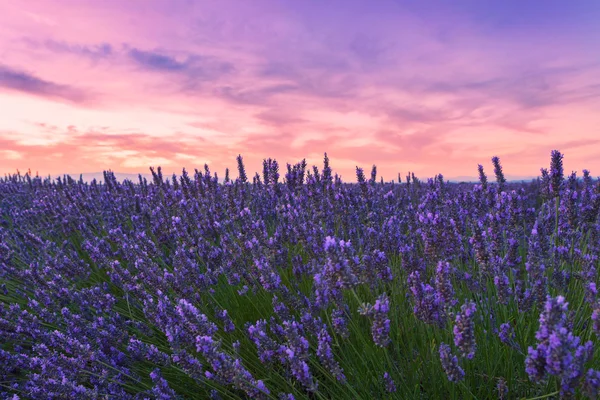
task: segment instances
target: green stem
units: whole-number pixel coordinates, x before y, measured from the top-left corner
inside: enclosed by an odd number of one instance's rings
[[[555,395],[560,393],[560,391],[557,391],[541,396],[528,399],[523,398],[523,400],[537,400],[547,398]]]
[[[554,242],[556,248],[558,244],[558,238],[559,218],[559,210],[560,198],[557,196],[555,199],[555,229]]]

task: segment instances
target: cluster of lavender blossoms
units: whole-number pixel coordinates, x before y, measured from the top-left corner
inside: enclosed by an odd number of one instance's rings
[[[444,343],[442,343],[439,348],[439,353],[442,366],[444,370],[449,381],[453,382],[457,382],[463,380],[465,375],[464,370],[460,367],[458,359],[455,355],[452,354],[450,346]]]
[[[455,324],[453,329],[455,345],[460,349],[462,356],[468,359],[472,359],[474,357],[476,350],[474,315],[476,310],[476,306],[474,302],[469,302],[469,303],[462,305],[460,312],[456,315]]]
[[[422,180],[410,172],[386,181],[374,165],[370,171],[356,167],[356,183],[347,183],[333,171],[326,153],[321,167],[308,165],[306,160],[281,166],[275,159],[264,159],[259,173],[251,172],[239,155],[234,170],[221,177],[208,166],[167,176],[160,167],[150,169],[151,176],[119,182],[110,171],[99,181],[86,182],[66,176],[54,180],[21,172],[0,178],[0,400],[33,399],[279,399],[536,398],[600,398],[600,332],[599,262],[600,258],[600,181],[589,172],[565,174],[562,153],[554,150],[540,177],[528,182],[509,182],[498,157],[491,158],[489,179],[483,165],[477,165],[479,182],[451,183],[441,174]]]
[[[577,386],[585,375],[584,365],[592,359],[594,351],[592,340],[581,345],[581,339],[573,334],[568,318],[568,304],[563,296],[557,296],[556,298],[548,297],[539,319],[540,326],[536,334],[537,343],[536,347],[529,347],[526,362],[526,370],[531,380],[535,382],[542,382],[550,375],[559,377],[561,384],[560,392],[563,397],[574,395]],[[592,379],[598,374],[590,369],[586,375]],[[589,391],[590,382],[584,382]]]
[[[366,304],[361,306],[359,314],[367,316],[372,320],[372,326],[371,330],[374,343],[381,347],[385,347],[389,345],[391,341],[389,336],[390,330],[390,319],[387,317],[390,310],[389,299],[385,293],[378,297],[374,305]]]

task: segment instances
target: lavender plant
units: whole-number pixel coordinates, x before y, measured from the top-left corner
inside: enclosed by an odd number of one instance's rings
[[[328,399],[419,398],[423,399],[598,398],[600,387],[600,305],[597,292],[600,249],[600,182],[585,170],[581,179],[574,173],[565,180],[560,151],[550,153],[550,168],[541,168],[541,177],[527,184],[507,181],[498,157],[491,158],[497,183],[489,183],[482,164],[477,166],[479,182],[457,184],[446,182],[441,174],[425,180],[410,172],[402,182],[384,182],[373,165],[369,179],[359,165],[356,169],[357,183],[346,183],[334,172],[326,153],[321,166],[308,167],[306,159],[289,165],[281,177],[277,160],[269,158],[262,163],[262,174],[253,175],[238,155],[236,178],[226,170],[223,181],[206,165],[202,169],[169,176],[159,167],[151,169],[152,178],[119,182],[109,170],[102,181],[85,182],[66,176],[54,179],[18,173],[0,178],[0,399]]]

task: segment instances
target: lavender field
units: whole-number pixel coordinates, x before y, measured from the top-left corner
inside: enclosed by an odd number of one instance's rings
[[[237,173],[220,178],[206,169],[170,177],[152,168],[153,181],[119,182],[107,171],[103,183],[13,175],[0,180],[0,399],[538,399],[599,398],[600,383],[600,304],[597,291],[600,244],[600,181],[584,170],[582,176],[563,172],[561,152],[553,151],[539,178],[528,183],[506,182],[497,156],[486,166],[479,166],[480,183],[449,183],[440,175],[422,181],[411,174],[393,182],[383,182],[374,165],[370,175],[357,167],[357,182],[344,182],[333,172],[326,154],[323,166],[310,168],[304,161],[280,169],[275,160],[265,159],[262,176],[248,177],[240,156]]]

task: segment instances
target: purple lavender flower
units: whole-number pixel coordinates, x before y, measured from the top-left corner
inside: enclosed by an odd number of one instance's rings
[[[145,359],[157,365],[166,366],[170,365],[171,360],[169,355],[159,350],[155,345],[151,344],[147,344],[139,340],[131,338],[128,346],[128,350],[132,356],[141,359]]]
[[[238,155],[237,158],[238,169],[239,175],[239,179],[242,183],[246,183],[247,181],[247,177],[244,164],[243,161],[243,159],[241,155]]]
[[[393,393],[397,391],[396,385],[388,372],[384,372],[383,377],[384,382],[386,391],[389,393]]]
[[[308,365],[306,361],[295,359],[292,351],[290,354],[290,367],[293,375],[305,388],[309,392],[314,392],[317,390],[318,386],[317,382],[315,382],[312,374]]]
[[[369,317],[372,321],[372,334],[373,340],[379,347],[387,347],[390,342],[389,334],[390,330],[390,321],[388,317],[389,307],[389,299],[385,293],[378,297],[374,305],[367,304],[361,307],[360,313]]]
[[[388,260],[384,252],[380,250],[374,250],[369,254],[364,254],[361,261],[365,268],[362,268],[361,279],[363,283],[367,283],[374,287],[375,287],[383,281],[392,281],[393,277],[392,271],[388,264]]]
[[[177,366],[189,376],[199,383],[204,379],[204,372],[203,367],[201,363],[194,355],[188,354],[185,350],[181,350],[174,353],[171,357],[173,363],[177,364]]]
[[[585,287],[585,299],[587,303],[594,304],[596,301],[598,292],[597,290],[596,283],[594,282],[589,282]]]
[[[227,310],[223,309],[221,310],[217,309],[216,311],[216,315],[223,323],[223,330],[226,332],[232,332],[235,330],[235,326]]]
[[[324,307],[332,300],[337,304],[342,302],[341,295],[341,289],[352,289],[359,284],[359,276],[360,265],[358,257],[354,257],[352,246],[349,241],[339,240],[326,236],[323,248],[327,255],[325,265],[314,275],[315,289],[318,305]]]
[[[551,153],[550,178],[550,191],[554,197],[558,197],[563,184],[564,179],[563,162],[562,164],[563,155],[557,150],[552,150]]]
[[[479,180],[482,186],[482,188],[485,192],[487,189],[487,177],[484,171],[484,169],[482,165],[478,163]]]
[[[283,325],[276,328],[272,326],[272,330],[275,329],[280,337],[285,338],[285,343],[277,345],[265,335],[263,323],[260,328],[252,328],[251,336],[259,348],[267,349],[277,347],[276,352],[277,357],[282,364],[288,368],[294,378],[309,392],[315,392],[318,388],[318,383],[314,379],[307,362],[309,359],[309,342],[303,334],[303,325],[293,320],[283,321]]]
[[[261,381],[255,380],[251,374],[242,364],[241,359],[235,359],[220,350],[221,344],[209,336],[196,336],[196,350],[204,356],[210,364],[213,371],[205,371],[205,374],[208,379],[213,379],[225,384],[231,384],[236,388],[244,391],[251,397],[263,398],[265,394],[269,394],[268,390]]]
[[[282,319],[287,319],[290,317],[290,313],[288,307],[281,301],[277,295],[274,295],[272,299],[272,303],[275,314],[278,316]]]
[[[503,191],[506,181],[506,180],[503,173],[501,164],[499,158],[500,157],[495,156],[493,157],[492,158],[492,162],[494,167],[494,171],[499,188],[499,192]]]
[[[448,309],[454,306],[458,302],[454,297],[454,291],[451,279],[451,270],[450,263],[446,262],[440,261],[437,266],[435,276],[435,287],[440,300],[444,305],[444,307]]]
[[[472,245],[476,261],[482,275],[492,274],[492,264],[491,257],[489,253],[489,246],[487,246],[486,239],[487,234],[484,228],[484,222],[480,220],[473,224],[473,235],[469,239],[469,243]]]
[[[509,388],[505,379],[503,378],[499,378],[497,384],[496,388],[498,393],[498,399],[501,400],[506,400],[508,397],[509,392]]]
[[[459,365],[457,356],[452,355],[450,347],[446,343],[441,343],[439,350],[440,358],[442,366],[444,370],[449,381],[454,382],[458,382],[464,379],[465,374],[463,369]]]
[[[453,327],[454,339],[454,343],[461,351],[462,356],[471,359],[474,357],[476,349],[474,320],[474,315],[476,310],[476,306],[474,302],[469,302],[461,306],[460,312],[456,315],[454,329]]]
[[[591,317],[593,330],[596,335],[600,338],[600,302],[597,302],[595,307],[592,313]]]
[[[593,346],[590,341],[580,346],[580,338],[573,335],[569,328],[567,321],[568,304],[561,295],[555,298],[548,297],[543,311],[540,316],[540,326],[536,334],[538,342],[536,347],[529,347],[526,362],[526,370],[532,382],[543,382],[548,374],[559,377],[561,381],[561,395],[568,396],[574,393],[575,387],[582,377],[585,363],[592,358]]]
[[[324,326],[318,334],[318,344],[317,355],[322,363],[336,379],[342,383],[346,381],[346,378],[343,372],[343,370],[335,359],[331,347],[331,343],[332,339],[327,330]]]
[[[419,271],[413,271],[408,278],[408,283],[414,302],[414,306],[413,310],[416,316],[422,321],[429,324],[433,324],[442,327],[446,325],[446,318],[445,305],[442,301],[442,299],[431,285],[422,283]]]
[[[589,369],[586,374],[582,387],[582,392],[589,398],[593,400],[600,398],[600,371],[592,370],[594,369]]]
[[[529,245],[526,264],[526,270],[528,273],[528,279],[530,287],[530,301],[534,302],[541,306],[545,300],[548,292],[547,283],[548,280],[545,274],[544,255],[542,243],[543,237],[539,232],[542,228],[541,224],[536,220],[529,239]],[[530,304],[523,308],[528,309]]]
[[[500,325],[500,329],[498,335],[502,343],[506,344],[517,349],[521,348],[515,340],[515,334],[513,326],[509,323],[504,323]]]
[[[253,325],[249,325],[247,329],[250,339],[253,341],[257,348],[259,358],[262,363],[267,363],[271,362],[279,349],[279,345],[272,339],[268,336],[267,329],[267,324],[266,320],[259,320]]]
[[[528,354],[525,363],[526,371],[529,376],[530,380],[536,383],[543,382],[546,376],[546,352],[547,348],[546,345],[541,344],[536,347],[538,348],[528,347]]]
[[[509,302],[510,296],[512,292],[508,276],[505,274],[500,275],[496,275],[494,278],[494,283],[496,287],[497,291],[498,298],[498,302],[505,305]]]
[[[152,393],[156,399],[165,400],[170,400],[177,397],[177,395],[173,389],[169,387],[168,383],[162,376],[159,369],[154,369],[150,374],[150,376],[155,385],[152,389]]]
[[[332,324],[335,332],[343,338],[348,338],[350,334],[347,325],[347,313],[340,309],[335,308],[337,309],[333,309],[331,314]]]

